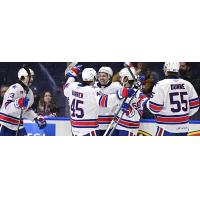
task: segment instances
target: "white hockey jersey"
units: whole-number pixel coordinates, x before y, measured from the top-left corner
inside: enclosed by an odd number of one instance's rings
[[[147,107],[155,116],[158,126],[169,132],[174,133],[180,133],[189,131],[189,117],[197,112],[199,108],[199,99],[197,94],[192,84],[186,80],[180,79],[172,79],[168,78],[158,82],[154,87],[152,91],[152,96],[147,103]]]
[[[117,98],[116,94],[109,95],[103,95],[100,91],[100,89],[94,86],[82,86],[82,84],[78,82],[74,82],[70,81],[74,78],[69,78],[64,88],[64,93],[66,97],[68,97],[71,114],[70,115],[71,119],[72,133],[75,135],[84,135],[99,129],[98,116],[100,108],[101,107],[111,107],[116,105],[119,101]]]
[[[138,130],[140,125],[140,120],[143,114],[144,105],[145,105],[148,99],[140,90],[134,89],[136,92],[136,94],[132,97],[126,98],[128,99],[124,102],[129,104],[132,108],[132,112],[127,116],[125,112],[124,114],[123,111],[120,111],[118,115],[117,120],[119,121],[117,126],[116,129],[119,130],[124,130],[133,133],[133,135],[137,135]]]
[[[15,84],[10,86],[6,93],[5,93],[3,102],[2,106],[0,110],[0,124],[1,124],[8,128],[12,130],[17,130],[17,126],[18,126],[21,109],[16,107],[15,104],[15,100],[26,96],[26,92],[22,86],[18,83]],[[22,118],[26,118],[32,121],[37,117],[37,115],[31,108],[32,105],[34,101],[34,98],[33,93],[31,89],[29,89],[27,96],[28,100],[29,98],[28,106],[23,112]],[[21,120],[20,123],[20,129],[23,128],[23,120]]]
[[[98,120],[99,124],[99,129],[102,130],[106,130],[113,119],[115,111],[116,111],[117,105],[113,107],[105,107],[100,109],[99,112],[99,116]],[[97,86],[103,94],[107,95],[112,94],[116,94],[116,91],[121,88],[122,88],[121,84],[118,82],[113,82],[107,86],[100,86],[100,85],[96,83],[95,86]]]

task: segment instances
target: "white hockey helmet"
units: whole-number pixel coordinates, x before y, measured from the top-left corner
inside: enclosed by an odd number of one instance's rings
[[[129,68],[123,68],[119,73],[120,78],[122,78],[122,81],[126,76],[128,79],[129,80],[134,80],[131,74],[128,69]],[[135,69],[136,68],[132,67],[130,69],[132,72],[135,78],[137,78]]]
[[[96,71],[92,68],[85,68],[82,73],[82,77],[83,81],[95,81],[97,76],[97,75]]]
[[[113,71],[110,67],[104,66],[103,66],[99,69],[98,73],[105,73],[109,75],[110,77],[111,79],[113,75]]]
[[[29,74],[30,72],[31,77],[32,76],[34,75],[34,71],[32,69],[28,68],[29,70],[29,72],[28,71],[27,69],[23,68],[21,68],[18,72],[18,77],[20,81],[24,76],[24,78],[30,75]]]
[[[165,74],[167,72],[179,72],[180,64],[179,62],[165,62],[164,67]]]

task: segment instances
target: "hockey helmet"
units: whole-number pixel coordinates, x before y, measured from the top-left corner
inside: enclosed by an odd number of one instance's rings
[[[110,79],[113,75],[113,71],[110,67],[104,66],[103,66],[99,69],[98,73],[105,73],[109,75],[110,77]]]
[[[34,71],[32,69],[28,68],[29,69],[23,68],[21,68],[18,72],[18,76],[19,80],[23,79],[28,76],[34,76]]]
[[[97,75],[96,71],[92,68],[85,68],[82,73],[82,77],[83,81],[95,81],[97,76]]]
[[[179,62],[165,62],[164,67],[165,74],[167,72],[177,72],[175,73],[179,72],[180,64]]]
[[[123,68],[119,73],[119,75],[122,80],[126,77],[127,77],[130,82],[130,80],[134,80],[134,79],[128,69],[129,68]],[[135,78],[137,78],[135,69],[136,68],[132,67],[130,69],[133,74]]]

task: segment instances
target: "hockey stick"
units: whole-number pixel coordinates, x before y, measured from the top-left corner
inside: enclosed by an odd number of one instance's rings
[[[20,123],[22,119],[23,112],[25,108],[21,108],[19,119],[19,121],[17,127],[16,136],[17,136],[19,131],[20,125]],[[27,96],[28,92],[26,91],[25,99]]]
[[[111,128],[112,128],[112,130],[109,134],[109,136],[113,133],[117,125],[113,127],[113,125],[115,122],[115,120],[118,115],[119,114],[124,103],[126,102],[127,98],[125,98],[117,111],[114,116],[111,122],[108,127],[103,136],[107,136],[107,135]],[[134,82],[133,83],[132,88],[134,87],[136,80],[134,75],[131,70],[129,65],[125,64],[124,63],[124,67],[127,68],[132,77]]]
[[[117,116],[113,119],[113,123],[115,123],[115,124],[112,129],[110,133],[109,132],[108,136],[111,136],[116,128],[118,126],[119,122],[122,118],[125,113],[126,112],[122,112],[121,117],[118,118],[117,122],[115,122],[115,120]],[[140,84],[142,83],[138,84],[138,80],[134,79],[134,84],[133,82],[132,89],[135,85],[136,86],[138,87],[135,93],[130,100],[128,104],[130,105],[131,102],[136,95],[137,93],[141,88],[142,84]],[[133,77],[134,78],[135,78],[131,70],[130,69],[129,67],[128,69],[130,73]],[[121,107],[123,105],[122,103]],[[127,98],[126,99],[127,101]]]
[[[19,119],[19,121],[17,127],[16,136],[17,136],[19,131],[20,125],[20,123],[22,119],[23,112],[23,108],[21,108]]]
[[[117,127],[118,125],[120,120],[122,119],[123,116],[124,116],[125,112],[122,112],[121,116],[118,118],[117,122],[115,122],[115,120],[116,118],[114,120],[115,125],[113,127],[110,133],[108,134],[108,136],[111,136]],[[139,89],[137,90],[136,91],[135,93],[130,100],[128,104],[130,104],[133,99],[134,98],[139,90]],[[116,117],[117,117],[117,116]]]
[[[125,98],[117,111],[114,116],[111,122],[108,127],[103,136],[107,136],[108,132],[109,132],[115,122],[115,120],[118,115],[119,114],[123,104],[124,104],[127,99],[128,98]],[[109,133],[109,135],[110,135],[110,134]]]
[[[25,108],[21,108],[19,119],[19,121],[17,126],[16,137],[18,135],[20,126],[20,123],[22,119],[23,111]],[[28,82],[28,87],[31,79],[31,73],[28,67],[27,67],[23,65],[23,68],[27,71],[29,79]],[[26,92],[25,99],[27,97],[28,91],[27,89]]]

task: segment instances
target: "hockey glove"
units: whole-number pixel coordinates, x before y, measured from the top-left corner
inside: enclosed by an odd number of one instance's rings
[[[80,73],[82,69],[82,65],[79,65],[71,67],[71,69],[66,73],[66,77],[70,78],[68,77],[74,77],[74,78],[78,76]]]
[[[35,121],[38,125],[39,129],[41,129],[45,128],[47,124],[45,118],[44,120],[44,116],[43,118],[41,115],[39,116],[36,118],[35,117]]]
[[[124,99],[122,98],[132,97],[135,93],[134,89],[130,88],[121,88],[123,89],[119,89],[117,92],[117,96],[119,100]]]
[[[141,74],[142,75],[138,75],[137,81],[135,85],[136,85],[137,88],[142,88],[142,87],[144,84],[145,79],[145,75]]]
[[[129,113],[132,113],[133,109],[128,103],[123,103],[122,107],[122,111],[125,113],[126,113],[127,116],[131,114]]]
[[[23,97],[21,98],[16,99],[14,104],[16,108],[20,108],[24,109],[28,106],[28,102],[29,100],[26,96],[25,98]]]

